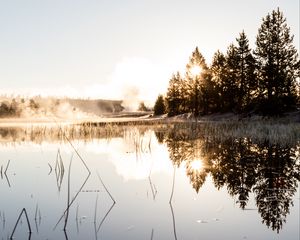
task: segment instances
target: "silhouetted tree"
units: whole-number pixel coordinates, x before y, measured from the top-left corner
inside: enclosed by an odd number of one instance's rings
[[[11,102],[7,101],[1,103],[0,106],[0,117],[19,117],[21,113],[21,109],[19,107],[19,103],[14,99],[12,99]]]
[[[226,82],[227,73],[226,64],[226,58],[224,54],[219,51],[218,51],[214,54],[211,66],[212,79],[214,87],[214,96],[213,94],[215,106],[215,111],[224,111],[224,94],[226,90],[226,87],[224,83]]]
[[[258,31],[256,42],[256,48],[254,52],[258,66],[258,71],[257,71],[259,82],[260,98],[261,104],[260,109],[266,114],[277,114],[290,108],[295,105],[297,96],[296,93],[296,80],[300,73],[300,63],[297,51],[293,44],[293,35],[290,34],[290,29],[286,23],[286,18],[284,18],[283,13],[278,9],[274,10],[264,18],[261,26]]]
[[[6,117],[10,115],[10,113],[9,104],[5,102],[2,102],[0,105],[0,117]]]
[[[154,107],[154,115],[161,115],[165,113],[166,111],[165,103],[164,101],[164,97],[161,95],[159,95],[156,100]]]
[[[226,70],[227,75],[226,76],[224,84],[223,82],[224,88],[224,95],[223,97],[225,105],[225,110],[229,111],[234,110],[235,110],[238,104],[238,86],[239,76],[238,69],[237,67],[239,62],[238,51],[236,47],[232,44],[230,44],[227,50],[226,59]]]
[[[297,81],[300,77],[300,62],[296,48],[292,44],[293,38],[286,24],[286,20],[281,12],[277,9],[263,18],[263,22],[259,30],[256,42],[256,48],[253,55],[249,46],[249,42],[244,31],[236,39],[238,45],[230,44],[225,55],[218,51],[214,55],[211,68],[208,68],[202,55],[199,51],[198,47],[193,51],[186,68],[186,73],[183,79],[179,73],[173,75],[169,83],[167,98],[167,110],[169,117],[181,113],[191,112],[196,116],[212,112],[223,111],[232,111],[238,113],[248,113],[254,111],[265,114],[277,114],[287,110],[295,108],[300,101],[299,95],[300,91],[299,82],[297,88]]]
[[[32,110],[36,110],[40,107],[38,103],[33,99],[30,99],[29,102],[29,106]]]
[[[166,96],[166,101],[168,116],[172,116],[177,115],[184,112],[185,108],[186,108],[185,103],[186,96],[185,91],[184,81],[179,72],[178,71],[175,75],[174,73],[171,79],[170,78],[168,90]]]
[[[12,99],[9,110],[10,111],[10,115],[17,117],[19,117],[21,113],[22,109],[20,109],[19,104],[15,99]]]
[[[207,113],[209,108],[210,100],[210,95],[212,87],[211,86],[211,75],[207,66],[204,58],[199,50],[197,46],[192,54],[186,67],[186,76],[188,96],[188,108],[196,117],[201,113],[199,112]]]
[[[238,94],[237,98],[238,102],[238,110],[240,111],[249,110],[250,105],[252,100],[256,95],[255,91],[256,91],[257,87],[255,73],[255,60],[251,53],[251,49],[249,47],[249,42],[244,31],[243,31],[236,40],[238,44],[236,48],[237,52],[237,67],[236,65],[237,79],[238,81],[236,82],[237,86]]]
[[[144,102],[140,102],[138,109],[138,111],[150,111],[150,109],[146,106]]]

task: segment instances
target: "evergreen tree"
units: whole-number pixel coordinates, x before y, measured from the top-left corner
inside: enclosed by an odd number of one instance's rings
[[[5,102],[1,102],[0,107],[0,117],[6,117],[10,115],[9,103]]]
[[[236,68],[238,80],[236,84],[238,85],[237,88],[238,93],[237,97],[238,103],[238,110],[240,111],[249,110],[250,104],[252,99],[255,95],[255,91],[257,87],[256,82],[256,78],[254,73],[255,71],[255,62],[254,58],[251,53],[251,49],[249,47],[249,42],[244,31],[240,35],[236,40],[238,44],[237,49],[236,47],[237,53],[237,70]]]
[[[251,53],[246,35],[243,31],[237,39],[237,46],[230,44],[227,50],[226,56],[219,52],[215,54],[211,68],[213,76],[213,81],[216,85],[215,87],[218,92],[218,95],[221,96],[219,100],[220,108],[223,111],[235,111],[239,112],[248,110],[251,105],[251,100],[253,100],[255,91],[257,86],[255,79],[255,61]]]
[[[205,59],[199,51],[197,46],[192,54],[186,67],[186,79],[187,83],[188,101],[187,105],[190,111],[197,117],[200,113],[200,112],[207,113],[209,108],[211,88],[211,76],[208,68],[205,62]]]
[[[166,111],[165,103],[164,101],[164,97],[161,95],[159,95],[156,100],[154,107],[154,115],[161,115],[165,113]]]
[[[215,111],[224,111],[224,96],[225,88],[224,84],[226,80],[225,80],[227,76],[226,62],[226,58],[224,54],[219,51],[218,51],[214,54],[211,66],[212,80],[214,88],[214,95]]]
[[[282,12],[280,12],[278,8],[264,18],[261,26],[259,29],[256,41],[256,48],[254,53],[258,64],[259,86],[261,100],[263,103],[260,110],[267,114],[276,114],[289,108],[296,103],[296,80],[299,76],[300,63],[297,51],[293,44],[293,35],[290,34],[290,29],[287,24]]]
[[[139,104],[138,111],[150,111],[150,109],[146,106],[144,102],[140,102]]]
[[[170,81],[166,100],[168,109],[168,114],[172,116],[180,113],[191,112],[196,116],[215,111],[247,112],[257,110],[265,114],[270,114],[279,113],[293,108],[300,100],[299,95],[300,62],[296,48],[292,45],[293,39],[282,13],[277,9],[263,18],[263,22],[259,30],[256,42],[256,48],[253,56],[250,49],[248,40],[244,30],[236,40],[238,45],[230,44],[225,55],[218,51],[215,53],[210,70],[207,66],[204,58],[197,47],[193,52],[186,67],[186,73],[185,78],[182,78],[179,73],[173,76]]]
[[[225,111],[230,111],[235,110],[237,109],[238,101],[238,84],[237,84],[239,80],[238,68],[237,67],[239,62],[238,51],[236,47],[232,44],[230,44],[227,50],[226,61],[226,78],[224,79],[223,86],[224,90],[223,95]]]
[[[168,116],[172,116],[177,115],[184,112],[185,108],[184,103],[186,102],[185,100],[186,96],[185,92],[184,81],[179,72],[177,72],[177,73],[173,75],[169,82],[169,85],[166,97],[166,101]]]

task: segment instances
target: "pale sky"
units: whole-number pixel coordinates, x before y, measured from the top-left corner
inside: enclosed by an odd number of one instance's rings
[[[299,53],[299,0],[163,0],[0,0],[0,81],[1,85],[0,94],[38,94],[111,99],[122,98],[131,99],[154,100],[159,93],[165,93],[171,73],[184,68],[193,50],[197,45],[209,64],[216,50],[226,51],[229,44],[233,42],[240,32],[244,29],[253,48],[258,28],[262,22],[262,17],[278,7],[283,11],[291,31],[295,36],[294,43]]]

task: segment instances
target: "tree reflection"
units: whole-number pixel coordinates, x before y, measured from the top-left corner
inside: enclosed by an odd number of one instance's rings
[[[256,194],[256,199],[258,210],[262,217],[265,224],[278,232],[286,221],[286,218],[289,213],[289,207],[294,205],[293,204],[292,198],[297,190],[298,182],[300,179],[300,172],[299,153],[299,148],[283,147],[276,145],[271,145],[267,142],[261,146],[260,153],[259,164],[257,168],[258,170],[258,174],[254,191]]]
[[[211,175],[216,188],[226,187],[228,192],[233,197],[237,197],[240,209],[245,209],[249,200],[249,195],[252,191],[255,195],[255,199],[258,211],[262,218],[262,222],[275,231],[279,232],[286,221],[286,218],[293,203],[292,199],[297,190],[298,184],[300,180],[300,146],[298,142],[288,146],[283,146],[266,141],[264,142],[254,142],[250,139],[246,138],[219,140],[198,136],[195,132],[182,129],[175,129],[157,134],[160,142],[166,142],[171,160],[176,168],[183,164],[186,168],[186,174],[197,194],[204,183],[207,176]]]
[[[207,170],[204,168],[199,169],[195,169],[192,167],[192,163],[194,162],[188,161],[186,165],[186,173],[189,178],[191,183],[193,187],[196,191],[198,193],[200,188],[201,188],[205,181],[207,174]]]
[[[249,194],[251,190],[255,183],[256,173],[255,166],[256,152],[251,153],[251,144],[250,140],[246,139],[240,139],[238,140],[227,140],[221,143],[219,143],[215,151],[212,145],[212,151],[214,151],[214,159],[211,160],[212,162],[211,172],[215,185],[218,189],[226,185],[228,192],[231,196],[237,196],[241,208],[245,209],[249,198]]]

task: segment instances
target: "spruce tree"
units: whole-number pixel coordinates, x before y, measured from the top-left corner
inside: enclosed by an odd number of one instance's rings
[[[261,100],[264,104],[261,105],[261,110],[267,114],[277,114],[283,111],[287,110],[295,105],[297,96],[296,91],[296,80],[299,76],[300,63],[297,51],[293,44],[293,35],[290,34],[290,29],[287,24],[282,12],[278,9],[273,11],[264,18],[263,18],[261,26],[258,31],[256,42],[256,48],[254,52],[258,66],[259,87]]]

